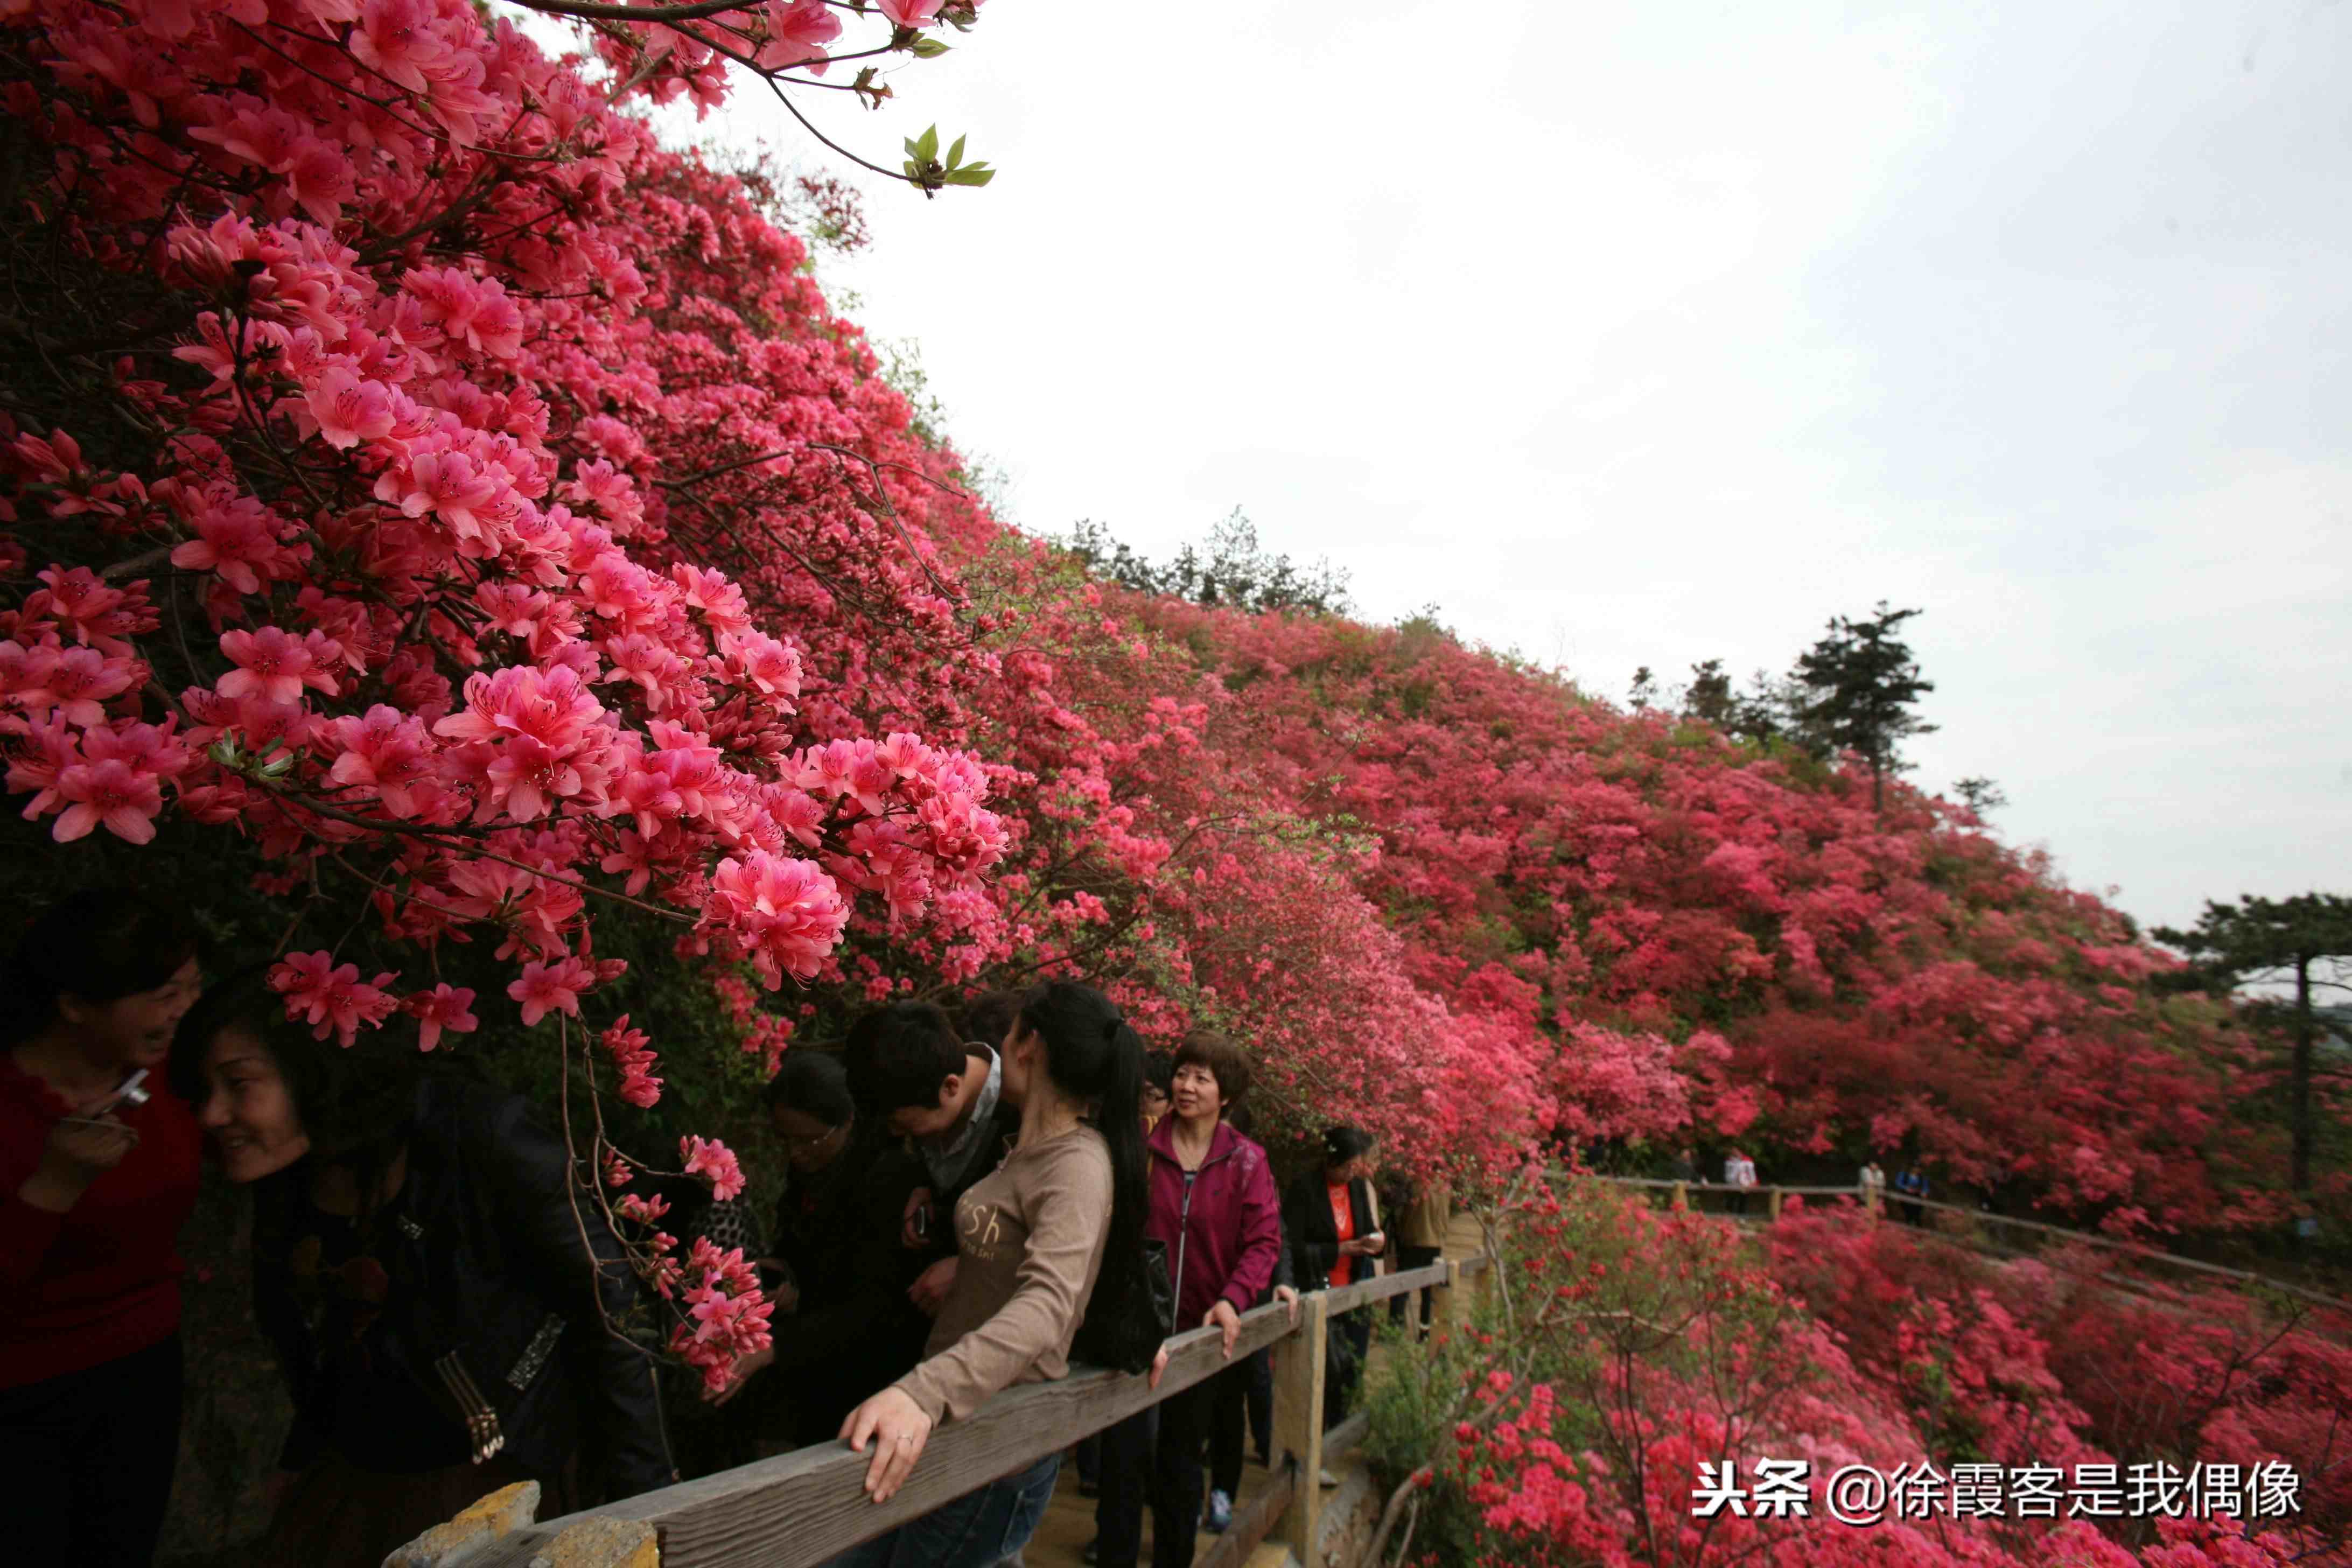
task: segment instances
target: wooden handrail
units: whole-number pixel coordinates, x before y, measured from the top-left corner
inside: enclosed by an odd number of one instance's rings
[[[655,1528],[665,1568],[807,1568],[1044,1458],[1233,1365],[1223,1353],[1220,1331],[1197,1328],[1170,1340],[1170,1360],[1156,1392],[1143,1376],[1078,1368],[1065,1379],[1019,1387],[992,1397],[969,1419],[940,1426],[903,1488],[887,1503],[871,1504],[861,1489],[870,1456],[856,1454],[840,1442],[814,1446],[515,1531],[467,1561],[467,1568],[524,1568],[565,1529],[596,1519],[644,1521]],[[1270,1304],[1244,1313],[1232,1360],[1290,1339],[1328,1314],[1484,1273],[1492,1261],[1483,1257],[1391,1274],[1302,1297],[1301,1325],[1294,1330],[1284,1306]],[[1320,1452],[1288,1456],[1302,1468],[1322,1464]]]
[[[1970,1220],[2034,1231],[2231,1280],[2257,1284],[2315,1305],[2352,1313],[2352,1302],[2259,1273],[2237,1269],[2081,1230],[1906,1194],[1889,1186],[1878,1189],[1881,1203],[1916,1206],[1957,1215]],[[1572,1179],[1624,1186],[1764,1194],[1845,1196],[1868,1206],[1868,1194],[1859,1186],[1793,1186],[1762,1184],[1750,1187],[1717,1183],[1586,1173]],[[1553,1170],[1554,1179],[1570,1179],[1569,1173]]]
[[[1370,1303],[1418,1289],[1445,1286],[1448,1274],[1444,1261],[1414,1269],[1381,1275],[1343,1287],[1328,1288],[1320,1293],[1325,1297],[1327,1310],[1334,1316]],[[1483,1267],[1485,1259],[1475,1260]]]

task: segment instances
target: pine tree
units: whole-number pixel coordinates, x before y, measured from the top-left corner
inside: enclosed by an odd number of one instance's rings
[[[2317,1026],[2314,999],[2315,991],[2352,992],[2352,897],[2311,893],[2278,900],[2244,895],[2233,905],[2210,900],[2197,926],[2187,931],[2158,927],[2151,934],[2190,958],[2197,980],[2221,994],[2247,985],[2294,985],[2291,1004],[2256,998],[2252,1005],[2258,1012],[2284,1014],[2292,1039],[2289,1092],[2292,1185],[2298,1194],[2310,1190],[2314,1125],[2311,1090]]]
[[[1980,775],[1960,778],[1953,786],[1954,792],[1979,819],[2009,804],[2007,795],[1993,779]]]
[[[1720,659],[1711,658],[1691,667],[1692,679],[1682,701],[1685,714],[1729,731],[1737,710],[1732,682]]]
[[[1835,749],[1861,752],[1871,768],[1874,810],[1883,810],[1885,775],[1904,768],[1896,749],[1909,736],[1932,732],[1938,727],[1920,721],[1910,710],[1935,685],[1924,679],[1909,647],[1897,635],[1904,623],[1923,612],[1917,609],[1892,610],[1883,599],[1869,620],[1832,617],[1828,635],[1800,658],[1793,677],[1810,694],[1801,700],[1797,718]]]

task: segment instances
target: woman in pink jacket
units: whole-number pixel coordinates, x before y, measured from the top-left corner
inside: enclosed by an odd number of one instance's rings
[[[1148,1236],[1165,1244],[1177,1292],[1177,1326],[1219,1326],[1230,1357],[1241,1318],[1270,1285],[1281,1247],[1280,1200],[1264,1149],[1221,1120],[1247,1089],[1248,1064],[1240,1046],[1220,1034],[1195,1030],[1176,1052],[1171,1108],[1146,1142],[1150,1167]],[[1149,1411],[1106,1431],[1096,1561],[1108,1568],[1133,1568],[1139,1547],[1142,1502],[1148,1489],[1153,1518],[1153,1568],[1191,1568],[1202,1499],[1201,1447],[1208,1430],[1217,1386],[1213,1378],[1171,1395],[1157,1406],[1158,1439],[1149,1436]]]

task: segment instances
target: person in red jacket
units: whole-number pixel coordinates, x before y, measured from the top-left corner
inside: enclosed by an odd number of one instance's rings
[[[1150,1216],[1145,1234],[1165,1245],[1176,1289],[1178,1328],[1221,1327],[1230,1357],[1241,1317],[1270,1286],[1282,1245],[1279,1197],[1265,1150],[1222,1120],[1223,1110],[1246,1093],[1247,1058],[1233,1040],[1208,1030],[1189,1034],[1175,1057],[1171,1110],[1145,1142],[1150,1163]],[[1218,1384],[1213,1377],[1159,1403],[1157,1441],[1149,1438],[1140,1415],[1106,1431],[1096,1557],[1107,1568],[1131,1568],[1139,1550],[1141,1504],[1147,1486],[1153,1520],[1152,1568],[1191,1568],[1202,1501],[1201,1448],[1209,1428]]]
[[[190,1109],[162,1080],[174,1026],[200,990],[196,934],[171,908],[117,889],[68,895],[25,931],[0,988],[0,1473],[8,1479],[7,1539],[11,1561],[94,1568],[145,1568],[155,1553],[177,1457],[183,1370],[177,1234],[194,1208],[202,1142]],[[125,1079],[148,1070],[140,1090],[121,1098]]]

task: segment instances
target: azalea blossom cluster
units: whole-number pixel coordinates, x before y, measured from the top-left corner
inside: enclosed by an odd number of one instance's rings
[[[769,357],[778,384],[719,422],[663,404],[676,307],[657,260],[698,221],[658,186],[704,177],[616,107],[626,94],[702,78],[682,25],[598,28],[600,47],[634,48],[632,75],[602,85],[459,0],[249,0],[218,8],[37,0],[0,19],[28,67],[0,85],[40,168],[31,189],[84,266],[144,312],[140,349],[69,384],[31,386],[0,420],[0,732],[9,792],[63,846],[99,833],[145,846],[171,825],[245,840],[261,889],[373,911],[376,965],[324,950],[283,952],[270,975],[292,1016],[344,1044],[406,1017],[425,1050],[479,1027],[475,989],[404,980],[409,960],[488,931],[521,1025],[572,1019],[626,966],[594,953],[593,910],[626,906],[675,925],[685,953],[747,969],[767,988],[833,975],[856,923],[982,952],[1001,944],[984,883],[1010,840],[979,763],[904,729],[866,736],[827,680],[812,682],[792,614],[754,613],[742,584],[669,533],[673,508],[731,503],[709,476],[794,476],[797,505],[734,511],[735,527],[812,535],[861,511],[843,467],[863,437],[857,419],[788,415],[778,389],[810,351],[779,343]],[[654,1043],[622,1018],[601,1035],[624,1101],[649,1106],[661,1091]],[[732,1275],[704,1272],[697,1354],[754,1337]],[[828,6],[752,6],[721,23],[814,38]],[[885,7],[897,33],[971,19],[970,5]],[[720,1144],[691,1159],[719,1187],[742,1181]],[[946,619],[928,563],[895,569]],[[788,281],[798,247],[770,228],[764,239]],[[653,443],[691,424],[699,440]]]
[[[598,53],[619,79],[659,103],[687,97],[702,113],[724,101],[739,70],[765,79],[782,89],[793,71],[823,78],[833,65],[876,59],[903,51],[923,58],[947,52],[934,34],[944,26],[970,29],[984,0],[875,0],[871,6],[828,0],[758,0],[733,8],[645,4],[645,18],[603,17],[593,35]],[[863,42],[845,38],[845,16],[862,20],[874,13],[889,25],[887,33]],[[890,88],[877,84],[877,67],[862,67],[850,89],[875,104],[892,95]]]
[[[1474,1027],[1514,1042],[1567,1140],[1607,1140],[1653,1153],[1737,1137],[1784,1160],[1921,1159],[1949,1182],[2003,1186],[2016,1198],[2121,1232],[2258,1224],[2279,1212],[2262,1191],[2283,1163],[2276,1135],[2229,1117],[2252,1084],[2221,1010],[2157,984],[2175,962],[2145,943],[2117,910],[2059,884],[2044,858],[2004,849],[1962,808],[1898,786],[1874,812],[1864,772],[1730,739],[1697,719],[1615,710],[1564,681],[1423,628],[1366,628],[1332,616],[1250,615],[1106,589],[1104,603],[1166,655],[1123,664],[1141,691],[1179,690],[1197,705],[1185,768],[1219,770],[1265,800],[1370,843],[1346,874],[1399,943],[1402,973],[1444,1005],[1454,1034]],[[1163,744],[1129,765],[1159,782],[1174,749]]]
[[[1443,1422],[1422,1432],[1429,1466],[1405,1483],[1423,1489],[1438,1560],[1492,1563],[1568,1561],[1694,1568],[1744,1563],[2003,1568],[2247,1568],[2332,1557],[2352,1522],[2333,1477],[2338,1442],[2315,1411],[2350,1388],[2342,1349],[2262,1318],[2262,1308],[2220,1298],[2170,1303],[2200,1328],[2168,1327],[2137,1354],[2173,1362],[2153,1384],[2128,1365],[2074,1363],[2066,1341],[2147,1326],[2141,1310],[2092,1268],[2060,1289],[2043,1268],[1971,1262],[1867,1215],[1786,1218],[1769,1233],[1770,1262],[1760,1265],[1723,1222],[1582,1187],[1524,1198],[1508,1218],[1510,1317],[1497,1313],[1395,1362],[1386,1377],[1420,1384],[1415,1398]],[[1841,1468],[1947,1467],[1958,1458],[2044,1466],[2279,1462],[2307,1479],[2301,1512],[2285,1520],[1966,1517],[1840,1523],[1823,1489]],[[1748,1474],[1759,1455],[1808,1460],[1808,1508],[1802,1514],[1694,1510],[1698,1478],[1728,1463]],[[2152,1425],[2147,1409],[2100,1414],[2114,1399],[2166,1403],[2183,1424]],[[1895,1325],[1972,1320],[1958,1338],[1905,1338]]]
[[[687,1310],[685,1319],[672,1327],[669,1350],[700,1373],[707,1389],[724,1389],[740,1360],[770,1347],[772,1305],[760,1290],[756,1269],[743,1258],[740,1247],[719,1249],[706,1237],[698,1237],[684,1262],[677,1289]]]
[[[658,1227],[670,1210],[666,1198],[629,1192],[610,1206],[613,1214],[642,1237],[645,1277],[662,1300],[682,1301],[685,1309],[671,1329],[667,1348],[702,1376],[707,1388],[725,1387],[739,1360],[768,1348],[772,1305],[760,1289],[756,1268],[744,1258],[740,1247],[718,1248],[708,1237],[698,1237],[682,1258],[677,1253],[678,1238]],[[732,1171],[733,1157],[716,1144],[698,1152],[706,1164],[714,1149]]]

